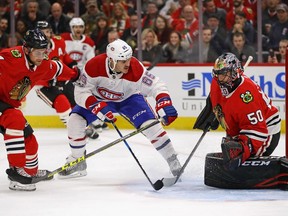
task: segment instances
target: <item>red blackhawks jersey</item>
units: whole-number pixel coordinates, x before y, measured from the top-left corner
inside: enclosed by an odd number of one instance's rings
[[[0,53],[0,100],[12,106],[17,108],[21,105],[21,101],[28,93],[33,86],[40,80],[50,80],[57,76],[61,76],[65,79],[70,79],[76,77],[76,72],[64,65],[59,61],[52,61],[47,57],[42,61],[41,65],[30,68],[22,46],[19,46],[11,48],[2,50]]]
[[[88,109],[88,108],[99,100],[102,101],[120,102],[128,98],[134,94],[141,94],[145,96],[149,96],[156,98],[160,93],[164,93],[168,94],[168,92],[166,84],[159,80],[159,78],[149,73],[142,64],[134,57],[131,58],[130,67],[127,74],[119,73],[121,74],[111,74],[108,65],[108,58],[106,54],[100,54],[88,61],[83,70],[83,73],[76,83],[74,92],[76,103],[80,106]]]
[[[66,52],[66,45],[64,39],[60,36],[53,36],[50,41],[49,46],[49,56],[48,54],[49,59],[54,60],[59,60],[68,66],[74,61]],[[49,86],[49,81],[43,81],[45,80],[38,82],[37,85]],[[56,80],[61,81],[67,81],[62,79],[61,78],[61,77],[60,77]],[[73,74],[75,73],[73,70]]]
[[[228,136],[233,137],[242,134],[246,135],[251,139],[254,150],[251,154],[259,155],[265,151],[265,146],[269,145],[271,137],[270,135],[276,134],[280,131],[281,121],[278,109],[273,105],[271,100],[261,89],[255,82],[246,76],[242,76],[242,80],[239,86],[231,93],[227,96],[222,96],[221,91],[216,79],[212,80],[210,95],[213,109],[217,105],[221,106],[227,126],[226,132]]]

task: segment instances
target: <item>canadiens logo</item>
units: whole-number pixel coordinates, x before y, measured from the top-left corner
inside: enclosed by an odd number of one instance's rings
[[[108,100],[116,101],[119,100],[123,99],[124,94],[123,93],[113,92],[107,89],[102,87],[98,87],[97,90],[100,95],[104,98]]]
[[[246,92],[241,94],[240,97],[242,98],[243,102],[248,104],[249,103],[253,100],[253,96],[250,91],[246,91]]]
[[[69,54],[72,59],[78,62],[78,61],[82,60],[83,53],[75,51],[74,51]]]
[[[21,58],[21,56],[22,56],[20,51],[18,50],[11,50],[12,56],[16,58]]]

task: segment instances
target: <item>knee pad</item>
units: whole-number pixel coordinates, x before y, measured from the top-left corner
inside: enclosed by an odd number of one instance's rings
[[[14,109],[8,109],[2,114],[5,119],[2,121],[2,125],[4,128],[5,129],[11,129],[24,130],[26,122],[26,120],[23,115],[23,114],[20,110]]]
[[[71,106],[69,101],[65,95],[61,94],[57,96],[54,101],[53,106],[55,109],[57,113],[62,113],[66,111],[71,109]]]

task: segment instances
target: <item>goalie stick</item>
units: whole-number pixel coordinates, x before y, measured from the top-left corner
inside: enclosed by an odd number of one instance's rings
[[[151,185],[156,191],[161,189],[163,186],[163,182],[160,180],[158,180],[154,183],[152,183],[152,182],[144,169],[140,163],[138,159],[127,142],[128,141],[124,140],[123,141],[131,154],[132,154],[133,158],[134,158],[138,165],[141,169],[147,179]],[[111,122],[113,126],[121,138],[124,136],[122,134],[114,122]]]
[[[88,158],[92,157],[92,156],[109,148],[131,137],[136,135],[153,126],[159,123],[161,123],[157,120],[156,120],[147,125],[132,132],[118,139],[95,150],[81,157],[76,159],[76,160],[66,164],[63,166],[56,169],[50,173],[46,176],[41,177],[37,178],[33,178],[32,182],[30,183],[36,183],[44,180],[55,175],[56,174],[61,172],[72,166],[73,166]]]

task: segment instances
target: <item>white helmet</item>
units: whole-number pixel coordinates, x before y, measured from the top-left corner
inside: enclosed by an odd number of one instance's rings
[[[74,17],[74,19],[73,17],[69,23],[72,34],[73,32],[73,26],[81,26],[85,27],[85,24],[82,18],[78,17]]]
[[[111,68],[111,70],[114,70],[117,62],[119,60],[126,60],[131,58],[132,56],[132,48],[124,41],[120,39],[118,39],[112,42],[107,45],[106,52],[107,56],[113,60],[114,64],[114,68]],[[110,63],[109,66],[110,68]]]

